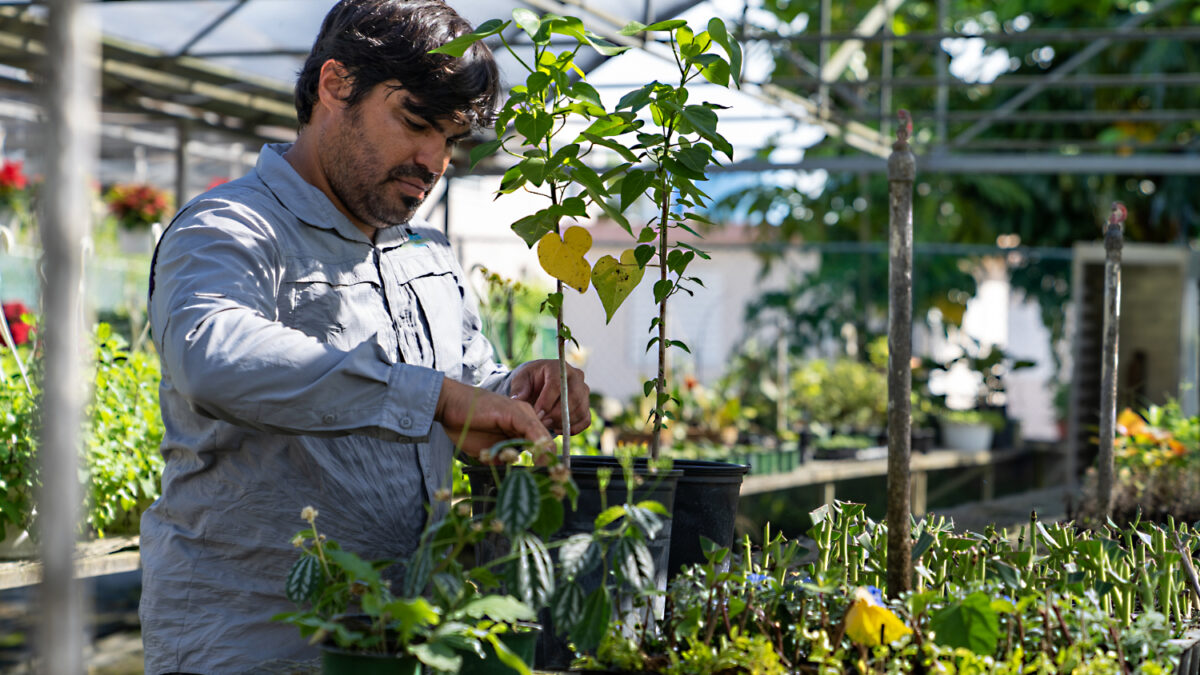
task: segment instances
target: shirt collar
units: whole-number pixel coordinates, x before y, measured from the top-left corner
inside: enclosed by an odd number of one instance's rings
[[[335,232],[343,238],[353,241],[371,243],[367,238],[342,212],[338,210],[321,190],[301,177],[283,155],[292,147],[291,143],[264,144],[255,169],[263,181],[279,200],[298,220],[311,226]],[[380,247],[396,247],[406,242],[410,237],[408,225],[397,225],[377,232],[374,245]]]

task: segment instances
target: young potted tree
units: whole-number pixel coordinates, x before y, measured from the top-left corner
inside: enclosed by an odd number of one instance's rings
[[[644,277],[647,266],[658,268],[653,292],[660,312],[650,325],[654,335],[646,348],[658,346],[658,375],[644,385],[653,402],[654,439],[649,458],[636,466],[635,482],[650,482],[658,492],[654,497],[672,509],[677,527],[689,536],[681,540],[690,550],[677,556],[671,527],[662,528],[651,550],[659,586],[666,586],[666,571],[686,562],[702,561],[701,536],[731,544],[736,501],[745,467],[713,462],[690,461],[669,474],[656,470],[661,432],[674,399],[668,392],[667,348],[688,346],[666,335],[666,313],[669,297],[702,284],[686,270],[695,257],[708,255],[691,245],[672,241],[672,233],[679,229],[696,233],[691,224],[706,219],[692,211],[708,198],[697,186],[719,151],[731,158],[733,149],[716,131],[718,105],[689,102],[688,84],[699,76],[726,87],[740,72],[741,51],[718,18],[709,23],[709,30],[696,34],[681,20],[626,26],[623,35],[665,32],[679,71],[678,84],[650,83],[627,94],[609,111],[596,90],[583,79],[573,57],[585,45],[608,55],[622,51],[587,31],[578,19],[516,9],[512,21],[525,32],[533,46],[533,56],[527,60],[512,52],[529,73],[524,84],[513,88],[496,121],[497,138],[472,150],[472,163],[502,149],[517,161],[501,179],[501,194],[523,189],[548,197],[549,205],[513,224],[513,230],[531,247],[536,245],[541,266],[558,284],[544,305],[556,316],[563,389],[567,386],[564,348],[573,338],[563,318],[563,294],[568,286],[582,293],[594,286],[609,319]],[[586,228],[564,224],[587,215],[590,206],[603,212],[630,234],[632,247],[618,257],[603,256],[592,266],[585,257],[592,240]],[[562,436],[562,462],[573,470],[588,503],[604,504],[588,487],[594,484],[602,493],[609,476],[620,476],[615,458],[571,456],[569,435]],[[473,34],[454,40],[436,51],[458,56],[474,41],[502,33],[510,22],[488,21]],[[643,195],[653,199],[659,215],[636,229],[624,214]],[[603,147],[616,154],[621,161],[600,174],[584,160]],[[575,38],[576,49],[555,54],[550,46],[553,34]],[[571,510],[581,528],[590,528],[595,516],[590,510]],[[682,472],[685,495],[677,496],[674,481]],[[480,487],[486,490],[486,473],[475,469],[471,479],[481,478]],[[570,427],[564,392],[563,428]],[[631,493],[635,502],[648,498]]]

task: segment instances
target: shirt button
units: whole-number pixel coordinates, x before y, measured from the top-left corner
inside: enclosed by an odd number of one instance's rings
[[[337,418],[336,414],[328,413],[323,416],[322,421],[326,424],[333,424]]]
[[[404,417],[400,419],[400,424],[401,428],[405,429],[409,429],[412,425],[412,421],[410,417]]]

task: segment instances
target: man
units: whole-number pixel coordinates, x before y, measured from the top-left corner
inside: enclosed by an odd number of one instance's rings
[[[496,363],[454,257],[441,233],[407,222],[448,165],[453,145],[492,118],[499,81],[491,53],[480,43],[459,59],[426,53],[472,28],[439,0],[343,0],[329,12],[295,87],[301,132],[293,145],[266,145],[253,173],[203,194],[182,209],[161,239],[152,271],[150,317],[163,368],[161,403],[165,427],[163,495],[142,517],[143,598],[140,610],[148,674],[252,672],[259,663],[313,655],[294,627],[268,621],[273,614],[295,608],[283,596],[287,570],[297,555],[288,540],[301,528],[300,509],[311,504],[321,513],[322,531],[365,558],[402,558],[414,549],[435,494],[447,484],[455,439],[472,456],[503,438],[543,440],[560,424],[557,364],[545,361],[527,363],[512,373]],[[579,371],[572,369],[569,385],[573,434],[587,427],[587,388]]]

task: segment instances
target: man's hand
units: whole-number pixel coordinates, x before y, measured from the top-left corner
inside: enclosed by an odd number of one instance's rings
[[[550,443],[551,435],[528,403],[445,378],[435,410],[435,420],[440,422],[452,441],[470,456],[477,457],[484,450],[501,441],[522,437],[530,441]]]
[[[538,360],[524,363],[513,373],[510,392],[513,399],[530,403],[542,423],[553,432],[562,433],[561,391],[559,366],[557,360]],[[569,409],[572,435],[580,433],[590,426],[589,388],[584,381],[583,371],[568,365]]]

